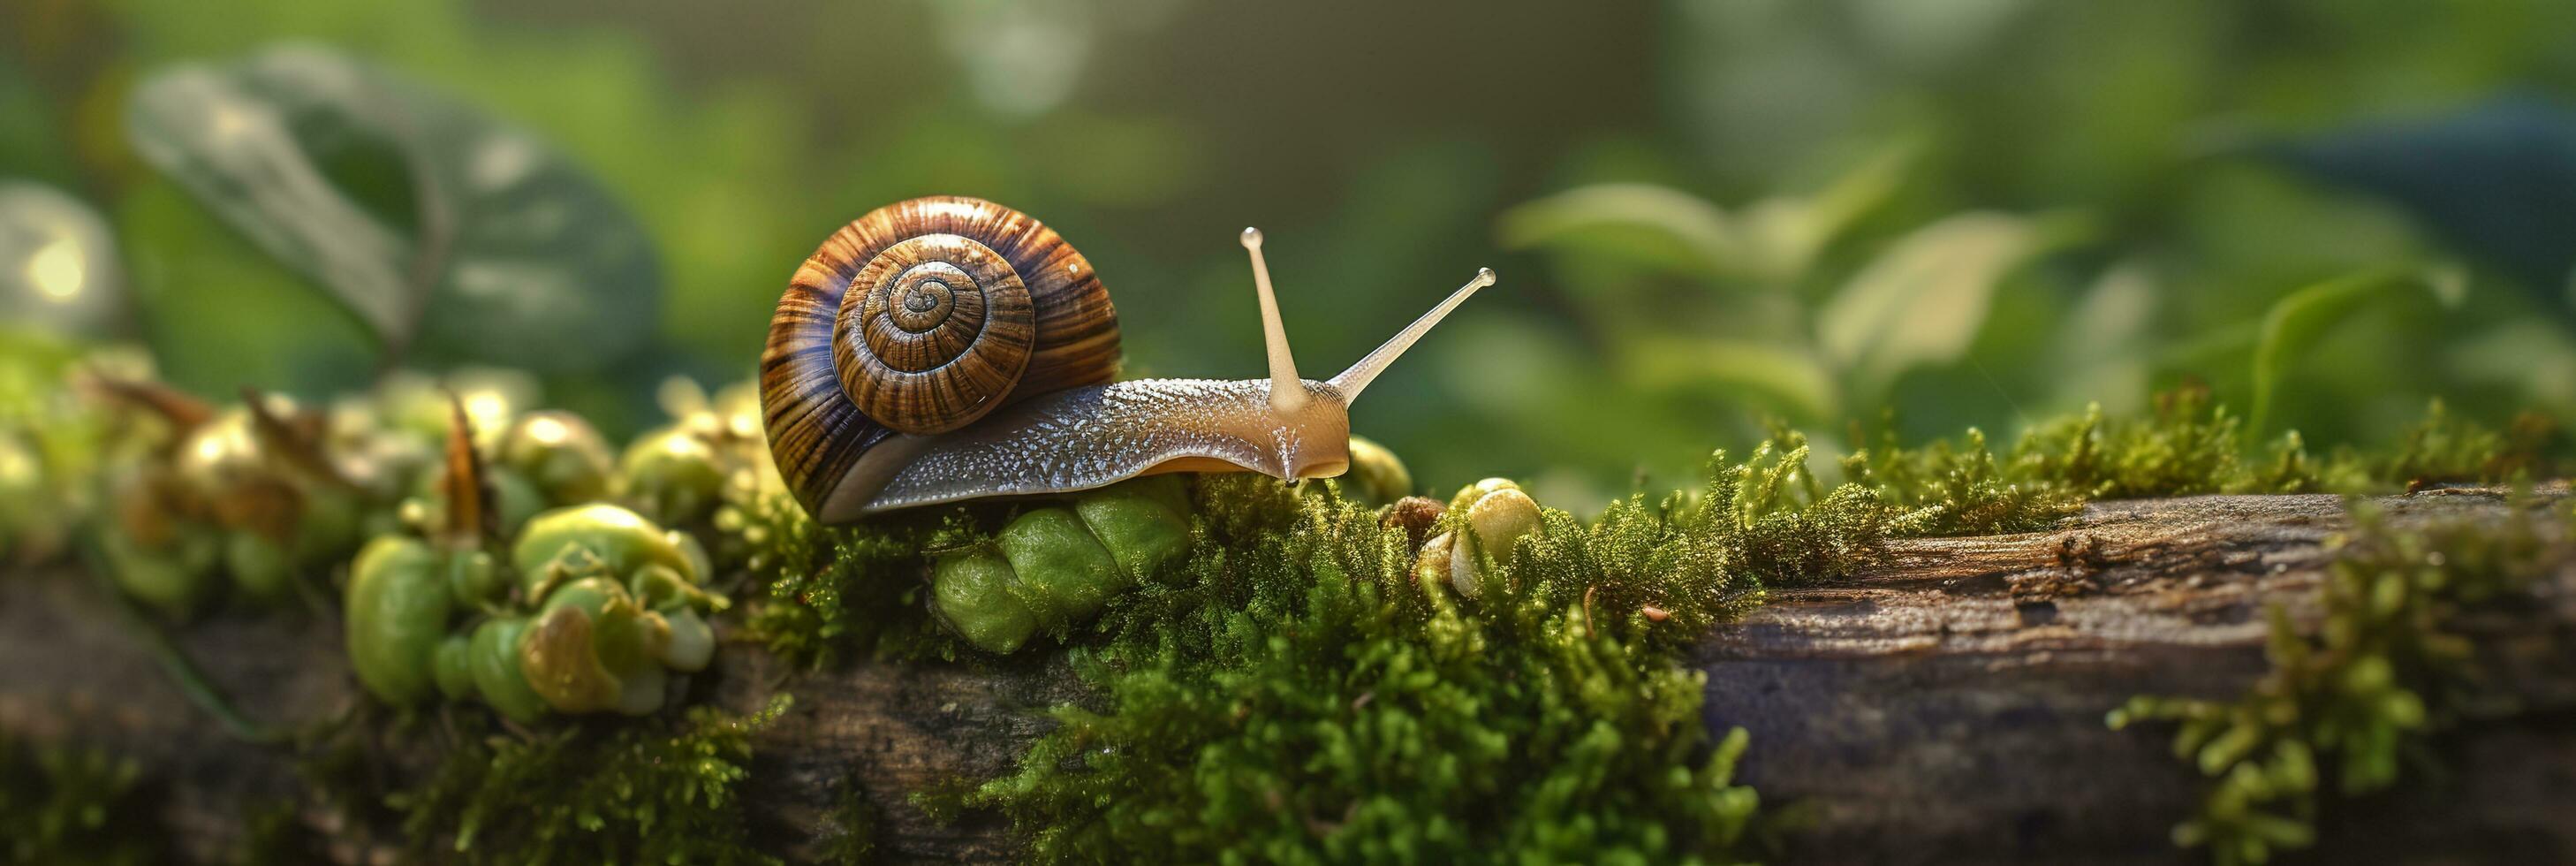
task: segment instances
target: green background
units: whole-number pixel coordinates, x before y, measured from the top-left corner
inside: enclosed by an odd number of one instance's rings
[[[630,299],[656,327],[648,348],[603,369],[551,375],[548,395],[627,433],[654,419],[653,386],[672,373],[716,383],[747,379],[785,277],[839,223],[904,196],[955,192],[1000,200],[1053,224],[1094,262],[1120,306],[1130,376],[1258,377],[1264,370],[1240,227],[1261,226],[1303,372],[1319,379],[1361,355],[1483,265],[1503,277],[1371,388],[1352,422],[1405,457],[1428,489],[1506,474],[1567,505],[1678,482],[1714,447],[1751,441],[1769,418],[1811,429],[1828,451],[1888,422],[1912,436],[1978,425],[1998,434],[2095,400],[2115,412],[2143,412],[2154,390],[2197,380],[2240,408],[2270,390],[2269,433],[2295,426],[2313,443],[2384,441],[2434,397],[2492,423],[2526,407],[2565,417],[2576,400],[2563,229],[2576,230],[2576,127],[2560,103],[2576,80],[2576,6],[2562,3],[2179,2],[2062,5],[2026,0],[1866,0],[1660,3],[1262,4],[1141,0],[364,3],[14,0],[0,14],[0,176],[51,185],[95,207],[115,233],[135,314],[104,329],[149,343],[169,379],[217,395],[247,384],[317,396],[363,386],[386,358],[365,327],[301,274],[275,263],[136,154],[124,120],[134,88],[175,62],[231,62],[284,41],[331,45],[537,134],[597,178],[650,235],[662,288]],[[2300,291],[2360,273],[2403,277],[2340,301]],[[1600,182],[1628,184],[1590,198],[1553,196]]]

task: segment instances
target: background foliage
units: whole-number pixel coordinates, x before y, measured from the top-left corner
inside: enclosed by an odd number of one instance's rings
[[[2316,441],[2387,441],[2439,393],[2456,413],[2499,423],[2515,409],[2576,410],[2576,359],[2566,290],[2576,228],[2575,7],[2531,0],[2405,8],[2315,0],[2094,5],[2010,0],[1872,0],[1473,5],[1302,4],[1294,9],[1170,0],[1027,0],[602,4],[577,0],[355,4],[22,0],[0,13],[0,178],[66,195],[0,194],[0,305],[10,324],[141,337],[171,379],[213,395],[247,384],[315,396],[363,385],[398,343],[404,364],[508,363],[546,369],[549,401],[589,413],[619,438],[650,417],[652,386],[675,371],[718,382],[747,376],[784,276],[837,223],[901,196],[953,191],[998,199],[1054,223],[1105,272],[1122,307],[1131,375],[1257,376],[1257,319],[1234,229],[1262,225],[1301,355],[1319,376],[1357,356],[1482,264],[1505,278],[1379,384],[1355,425],[1403,454],[1430,490],[1506,473],[1569,505],[1686,480],[1711,442],[1752,441],[1768,416],[1869,439],[1889,416],[1909,439],[1977,423],[2000,435],[2090,402],[2138,415],[2153,390],[2191,379],[2252,413],[2255,439],[2295,426]],[[414,264],[446,201],[470,238],[492,190],[424,183],[400,156],[488,123],[572,167],[556,188],[605,197],[594,227],[631,217],[649,252],[557,280],[583,301],[543,311],[474,308],[442,339],[438,313],[391,341],[346,287],[210,199],[184,163],[155,157],[150,93],[178,69],[236,70],[283,43],[338,53],[431,105],[432,129],[300,118],[290,129],[304,156],[366,221],[396,264]],[[44,248],[28,225],[83,237],[90,311],[75,316],[29,299]],[[402,279],[452,300],[461,269]],[[569,256],[518,248],[499,261],[560,266]],[[492,261],[469,241],[452,241],[453,261]]]

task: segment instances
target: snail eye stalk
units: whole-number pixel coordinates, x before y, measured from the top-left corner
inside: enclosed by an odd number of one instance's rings
[[[1293,414],[1302,408],[1309,398],[1297,373],[1276,300],[1272,282],[1262,251],[1262,233],[1256,228],[1246,227],[1241,234],[1241,243],[1248,252],[1254,274],[1263,322],[1271,384],[1269,399],[1272,410],[1281,415]]]
[[[1497,277],[1490,268],[1481,268],[1473,278],[1378,348],[1328,382],[1349,402],[1354,402],[1367,386],[1410,347],[1455,308],[1480,289],[1495,284]]]

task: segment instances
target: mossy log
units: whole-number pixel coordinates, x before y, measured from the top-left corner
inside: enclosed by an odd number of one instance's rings
[[[2170,753],[2165,731],[2106,730],[2103,713],[2137,693],[2234,696],[2263,671],[2264,610],[2275,603],[2307,622],[2336,534],[2348,525],[2343,501],[2333,496],[2261,496],[2101,502],[2050,533],[1895,542],[1889,563],[1849,579],[1775,592],[1764,608],[1707,636],[1690,658],[1708,674],[1707,724],[1749,729],[1754,740],[1739,776],[1787,814],[1788,859],[1830,862],[2179,861],[2199,856],[2171,847],[2167,829],[2188,812],[2203,780]],[[1064,664],[1038,656],[997,665],[866,664],[804,675],[746,645],[735,644],[692,692],[746,712],[782,688],[797,697],[791,713],[759,734],[749,787],[757,835],[793,858],[835,831],[834,807],[855,784],[879,806],[878,849],[898,859],[1000,860],[1012,851],[1008,827],[991,815],[936,822],[903,796],[949,780],[999,773],[1049,723],[1043,708],[1083,696]],[[188,701],[88,578],[51,572],[0,578],[0,727],[33,739],[92,742],[138,757],[168,791],[166,820],[183,852],[205,857],[228,849],[246,806],[289,799],[301,785],[287,750],[244,744]],[[2323,859],[2576,862],[2576,657],[2576,568],[2545,585],[2544,615],[2474,623],[2500,684],[2525,710],[2507,720],[2472,723],[2445,741],[2446,776],[2411,776],[2407,789],[2334,806],[2327,817]],[[356,691],[326,616],[215,616],[175,636],[216,685],[251,714],[280,727],[346,710]],[[2510,504],[2487,492],[2442,491],[2383,500],[2391,524],[2458,516],[2503,518]],[[335,853],[359,861],[372,853],[352,844]]]

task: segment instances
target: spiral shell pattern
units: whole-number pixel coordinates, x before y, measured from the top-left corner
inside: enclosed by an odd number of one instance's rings
[[[1054,231],[1025,214],[984,200],[960,197],[929,197],[900,202],[869,213],[833,234],[795,273],[773,319],[760,370],[764,417],[777,467],[806,508],[814,511],[870,450],[898,432],[927,435],[956,430],[1005,405],[1035,394],[1112,381],[1120,361],[1115,310],[1089,263]]]
[[[1034,311],[1027,287],[998,254],[971,239],[951,234],[931,234],[905,240],[876,255],[862,269],[843,298],[833,341],[833,361],[844,392],[869,416],[904,433],[940,433],[965,425],[999,405],[1027,364],[1034,340]]]

